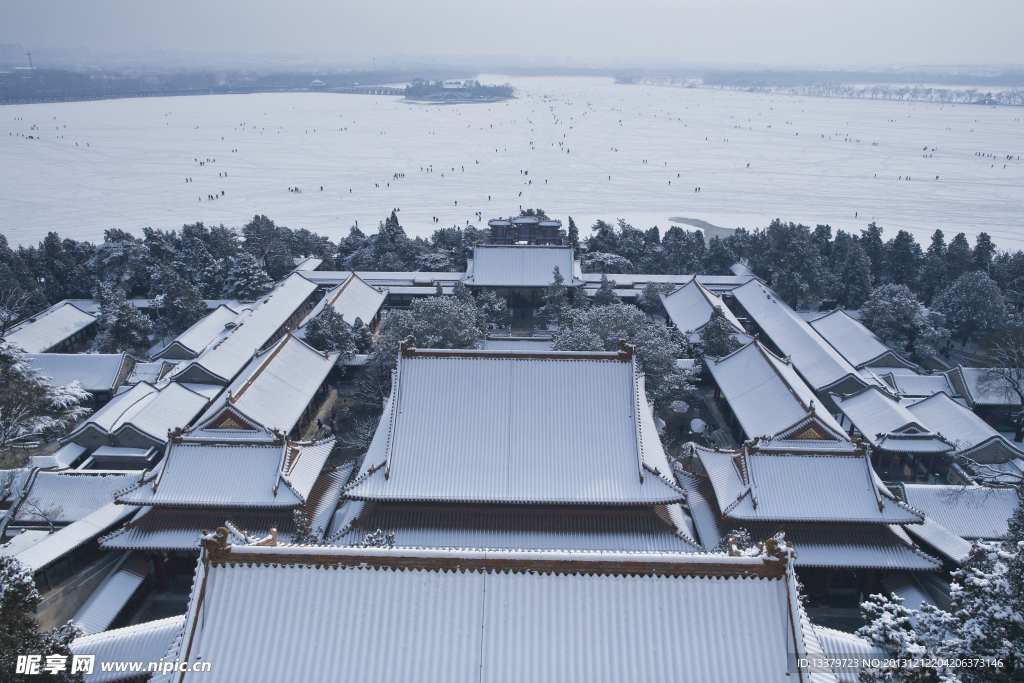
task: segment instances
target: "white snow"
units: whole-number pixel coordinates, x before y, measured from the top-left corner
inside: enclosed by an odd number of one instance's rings
[[[584,236],[595,219],[625,219],[638,227],[669,228],[671,216],[703,220],[722,227],[759,227],[776,218],[858,231],[875,219],[889,237],[903,227],[923,241],[938,227],[947,234],[989,232],[1001,248],[1024,246],[1020,200],[1024,193],[1024,130],[1020,108],[798,97],[663,86],[617,85],[607,78],[516,78],[489,76],[481,81],[513,83],[520,98],[496,104],[417,105],[395,97],[318,93],[294,93],[153,98],[4,106],[0,112],[8,130],[0,129],[0,230],[13,244],[39,241],[50,229],[78,239],[100,240],[105,228],[118,227],[140,235],[142,226],[170,229],[195,221],[239,227],[258,212],[292,228],[307,228],[338,239],[356,219],[369,232],[395,207],[409,235],[426,235],[439,226],[474,224],[527,207],[542,207],[555,218],[574,217]]]

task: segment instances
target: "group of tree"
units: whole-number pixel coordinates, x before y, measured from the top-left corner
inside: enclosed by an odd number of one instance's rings
[[[924,681],[943,681],[947,683],[1008,682],[1024,680],[1024,506],[1020,502],[1009,522],[1006,540],[996,544],[976,543],[964,565],[953,572],[951,586],[951,611],[945,611],[927,603],[916,609],[909,608],[896,596],[872,595],[861,607],[866,626],[857,633],[884,652],[883,662],[901,661],[896,667],[885,664],[877,669],[862,671],[860,680],[901,682]],[[961,660],[966,663],[956,667],[955,660]],[[986,666],[974,664],[981,660]]]

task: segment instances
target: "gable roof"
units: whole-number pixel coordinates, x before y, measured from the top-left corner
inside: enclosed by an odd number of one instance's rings
[[[945,393],[953,397],[959,396],[951,384],[947,375],[942,373],[923,375],[912,372],[903,372],[893,368],[879,367],[873,368],[869,367],[860,369],[861,377],[876,379],[876,384],[889,392],[894,393],[901,398],[918,398],[931,396],[940,392]]]
[[[33,545],[15,555],[17,559],[27,566],[34,572],[46,567],[109,530],[136,512],[136,508],[111,502],[84,517],[52,533]]]
[[[86,312],[67,301],[62,301],[18,324],[5,335],[5,339],[28,353],[43,353],[98,321],[99,317]]]
[[[469,286],[525,287],[547,287],[553,282],[553,270],[557,265],[567,287],[584,283],[574,276],[573,246],[533,245],[501,245],[479,244],[474,247],[472,269],[464,281]]]
[[[263,348],[273,337],[301,308],[318,286],[298,273],[293,273],[277,285],[273,291],[263,299],[261,303],[225,337],[218,343],[208,348],[195,359],[179,365],[174,374],[177,378],[188,374],[212,383],[229,384],[258,350]]]
[[[567,553],[229,546],[213,550],[205,540],[179,653],[182,661],[220,661],[226,681],[261,682],[287,678],[312,682],[337,680],[337,661],[346,661],[346,676],[356,680],[397,681],[613,680],[625,682],[659,680],[668,672],[678,680],[792,681],[791,653],[821,652],[820,645],[798,602],[790,554],[741,557],[648,553]],[[309,617],[318,614],[343,614],[360,628],[340,634]],[[388,643],[388,657],[366,657],[383,643]],[[814,676],[821,683],[836,681],[828,669]],[[804,668],[796,678],[813,680]],[[283,649],[291,654],[286,664],[280,660]],[[444,656],[437,656],[438,643],[444,643]],[[265,641],[278,647],[252,647]]]
[[[989,369],[958,366],[944,373],[949,377],[951,382],[963,395],[972,407],[976,405],[1017,406],[1021,405],[1020,397],[1011,389],[1006,381],[996,376],[992,376]]]
[[[242,308],[237,311],[225,305],[221,304],[211,312],[199,320],[186,330],[180,334],[169,344],[151,355],[153,359],[160,359],[174,351],[176,355],[188,358],[196,358],[214,342],[230,334],[232,330],[252,312],[252,308]]]
[[[305,327],[312,319],[316,317],[329,305],[351,326],[358,317],[364,324],[368,324],[376,317],[388,295],[385,291],[368,284],[353,271],[344,282],[328,291],[324,297],[313,308],[305,318],[300,325],[301,334],[304,338]]]
[[[71,441],[90,430],[111,438],[116,437],[127,430],[132,430],[159,444],[166,442],[168,431],[188,425],[207,405],[208,399],[196,392],[177,383],[172,382],[159,389],[145,382],[141,382],[127,391],[118,395],[76,428],[66,439]]]
[[[69,470],[59,471],[42,470],[35,473],[29,488],[12,521],[12,525],[19,526],[26,524],[47,525],[46,520],[38,514],[38,510],[49,511],[48,517],[55,524],[69,524],[85,517],[113,501],[115,492],[127,486],[137,483],[142,476],[143,471],[103,472]]]
[[[177,506],[294,508],[304,504],[321,472],[334,444],[334,440],[306,443],[284,442],[259,444],[219,443],[194,443],[175,438],[169,445],[165,456],[158,467],[149,473],[136,485],[116,494],[117,502],[136,505],[170,505]]]
[[[945,453],[954,450],[953,445],[940,434],[933,432],[916,417],[907,407],[885,395],[875,385],[843,397],[832,393],[833,400],[839,409],[874,448],[905,453]]]
[[[133,680],[138,675],[116,670],[116,666],[112,666],[110,671],[106,671],[102,664],[129,661],[156,662],[162,658],[181,629],[185,619],[183,614],[162,619],[79,637],[71,643],[71,650],[76,655],[95,655],[94,673],[88,675],[86,679],[91,683],[109,683]]]
[[[297,422],[335,364],[340,354],[320,352],[289,333],[266,350],[256,354],[253,359],[198,420],[197,429],[208,431],[215,427],[216,417],[229,408],[259,426],[288,433]],[[244,421],[233,421],[244,425]]]
[[[113,391],[118,385],[123,372],[131,361],[123,352],[118,354],[26,354],[26,358],[41,376],[48,377],[54,386],[66,386],[76,379],[86,391],[95,392]]]
[[[791,358],[794,365],[811,388],[819,391],[827,389],[848,379],[861,386],[866,384],[851,364],[780,298],[759,280],[753,280],[732,290],[732,294],[748,314],[782,352]]]
[[[998,444],[1008,457],[1019,457],[1023,455],[1021,447],[1008,440],[972,411],[964,407],[945,393],[937,393],[932,396],[907,407],[907,410],[923,423],[955,445],[958,453],[969,457],[984,448]]]
[[[637,373],[632,348],[618,353],[582,352],[444,351],[402,349],[391,394],[357,480],[346,489],[347,498],[387,501],[411,500],[493,503],[525,503],[641,505],[682,501],[682,491],[669,479],[672,475],[644,395],[643,375]]]
[[[778,522],[787,521],[865,523],[922,523],[923,515],[899,501],[876,479],[866,452],[848,455],[762,454],[748,447],[738,451],[712,451],[698,446],[697,454],[711,481],[721,516],[732,520]]]
[[[719,308],[727,319],[739,332],[743,332],[743,326],[729,308],[722,302],[721,297],[710,291],[695,278],[668,294],[658,293],[666,311],[673,324],[682,332],[693,332],[699,330],[710,320],[714,308]]]
[[[854,367],[859,368],[878,363],[884,358],[909,368],[915,367],[912,363],[902,358],[886,345],[872,332],[859,321],[854,319],[841,309],[836,309],[810,322],[810,326],[816,331]]]
[[[789,360],[777,357],[756,340],[729,355],[709,362],[708,368],[748,437],[764,437],[782,436],[810,416],[820,425],[816,428],[810,425],[791,437],[822,441],[821,447],[836,447],[849,448],[851,444],[842,428],[816,398],[813,393],[796,372]],[[808,429],[814,433],[802,436]]]
[[[918,484],[900,484],[908,504],[922,511],[932,520],[964,539],[998,540],[1006,538],[1009,520],[1018,505],[1018,494],[1014,488],[992,488],[976,486],[930,485]]]

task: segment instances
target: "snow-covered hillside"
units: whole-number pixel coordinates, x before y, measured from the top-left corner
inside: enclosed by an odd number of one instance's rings
[[[899,228],[910,229],[923,243],[936,227],[950,233],[988,231],[1001,248],[1024,246],[1024,161],[1024,113],[1018,108],[771,96],[729,91],[613,84],[611,79],[535,78],[511,80],[520,98],[496,104],[421,105],[381,96],[299,93],[153,98],[0,107],[0,231],[13,243],[35,242],[51,229],[76,239],[101,239],[104,228],[116,227],[139,233],[143,226],[171,229],[193,221],[239,226],[259,212],[282,224],[339,238],[355,220],[369,231],[395,206],[408,233],[428,235],[435,227],[479,222],[527,207],[541,207],[554,217],[573,216],[583,233],[594,220],[623,218],[638,227],[668,227],[675,216],[703,220],[722,227],[757,227],[777,218],[858,231],[874,219],[891,235]],[[504,77],[490,76],[481,81],[506,82]]]

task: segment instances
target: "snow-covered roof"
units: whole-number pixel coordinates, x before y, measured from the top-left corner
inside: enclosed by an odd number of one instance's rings
[[[47,512],[51,522],[57,525],[65,525],[79,520],[114,501],[114,492],[136,483],[142,478],[143,471],[105,472],[65,470],[61,471],[38,471],[33,478],[29,489],[12,522],[15,526],[28,524],[45,526],[49,523],[36,510]]]
[[[251,307],[243,308],[237,311],[225,305],[220,305],[179,335],[171,342],[152,355],[155,360],[172,354],[175,358],[196,358],[214,342],[229,335],[234,328],[248,316],[252,313]]]
[[[972,407],[976,405],[1021,406],[1021,399],[1010,387],[1009,383],[989,369],[958,366],[946,372],[951,382],[963,395]]]
[[[480,342],[480,348],[487,350],[518,350],[541,351],[550,351],[552,344],[551,338],[522,337],[505,337],[493,335],[489,335],[486,339]]]
[[[262,427],[287,433],[294,427],[341,354],[319,352],[289,332],[280,340],[256,356],[210,406],[197,422],[197,429],[204,432],[217,431],[217,417],[228,410],[238,413]],[[231,425],[244,424],[235,419]]]
[[[143,582],[152,569],[150,562],[140,555],[125,553],[115,566],[76,612],[73,618],[76,625],[86,634],[95,634],[107,629]]]
[[[1006,538],[1008,521],[1018,504],[1018,495],[1014,488],[992,488],[977,486],[931,485],[919,484],[901,484],[907,504],[923,511],[931,519],[962,538],[970,540],[980,539],[991,540]]]
[[[104,671],[103,663],[142,662],[159,661],[165,654],[184,624],[185,615],[178,615],[155,621],[146,622],[122,628],[79,637],[72,642],[71,649],[74,654],[92,655],[96,657],[92,674],[85,675],[84,679],[85,683],[112,683],[131,680],[138,677],[137,673],[116,671],[116,667],[110,666],[111,671]]]
[[[116,498],[119,502],[136,505],[163,505],[195,507],[219,507],[294,508],[304,504],[321,472],[334,443],[333,439],[317,443],[279,442],[275,444],[199,443],[184,441],[175,438],[169,445],[165,456],[158,467],[146,475],[138,485],[119,493]]]
[[[920,375],[915,373],[893,372],[891,368],[863,368],[860,373],[871,372],[884,383],[883,388],[903,398],[916,397],[928,397],[941,392],[955,397],[959,395],[950,383],[946,374],[941,373],[928,375]]]
[[[692,280],[668,294],[658,293],[663,305],[671,321],[679,330],[687,333],[697,331],[709,321],[715,308],[720,309],[727,319],[739,332],[743,332],[743,326],[729,308],[725,306],[720,297],[709,290],[696,279]]]
[[[109,439],[115,439],[128,429],[141,434],[158,444],[166,442],[168,430],[185,427],[207,406],[208,398],[178,383],[172,382],[159,389],[142,381],[125,392],[117,395],[73,431],[68,438],[73,440],[89,431],[93,431]]]
[[[866,384],[851,364],[819,335],[807,322],[802,319],[778,296],[757,279],[751,281],[732,290],[732,294],[748,314],[782,352],[791,358],[794,365],[813,390],[824,390],[849,379],[856,385]]]
[[[859,683],[860,659],[883,658],[889,654],[867,641],[853,634],[817,625],[813,626],[825,656],[830,659],[847,660],[832,668],[840,683]]]
[[[20,323],[5,335],[5,339],[28,353],[43,353],[79,332],[87,328],[98,320],[98,316],[85,312],[68,301],[62,301]]]
[[[175,372],[175,377],[192,376],[210,383],[229,384],[257,351],[263,348],[283,326],[297,314],[318,286],[299,273],[293,273],[277,285],[271,293],[260,299],[259,305],[235,327],[231,333],[204,351],[195,359],[179,365]]]
[[[581,352],[454,351],[402,349],[390,397],[357,479],[346,490],[346,497],[365,500],[638,505],[678,502],[684,498],[681,490],[669,480],[671,473],[644,394],[643,375],[638,373],[631,347],[619,353]]]
[[[815,397],[813,393],[797,373],[788,359],[781,359],[769,351],[757,340],[724,357],[708,362],[708,368],[748,437],[787,435],[789,439],[807,439],[830,442],[833,447],[849,447],[850,443],[843,429]],[[812,415],[820,424],[817,429],[807,427],[798,434],[788,435],[792,428]]]
[[[96,538],[134,513],[136,508],[129,506],[109,503],[83,518],[59,530],[14,556],[34,572],[40,570],[76,549],[85,543]]]
[[[909,534],[932,547],[944,557],[958,564],[965,562],[969,557],[972,546],[971,543],[950,531],[927,516],[921,525],[907,525],[906,529]]]
[[[433,286],[435,282],[440,282],[445,286],[450,287],[467,276],[465,272],[388,271],[356,271],[357,276],[372,286],[390,289],[394,287],[411,287],[419,285],[425,289]],[[300,274],[307,279],[320,285],[333,287],[343,283],[351,276],[351,271],[304,271]]]
[[[466,284],[472,286],[516,287],[548,287],[553,281],[553,270],[557,265],[567,287],[583,283],[573,277],[574,254],[572,246],[532,245],[479,245],[474,246],[473,271],[465,280]]]
[[[1007,439],[972,411],[964,407],[944,393],[937,393],[906,408],[922,423],[955,445],[958,453],[970,457],[976,457],[981,450],[994,451],[1003,457],[995,458],[985,457],[986,462],[994,459],[1003,460],[1024,455],[1019,447]]]
[[[642,553],[472,551],[231,546],[208,552],[209,561],[201,560],[180,648],[189,661],[219,662],[218,680],[254,683],[287,679],[316,683],[338,679],[338,662],[344,662],[346,678],[381,681],[517,681],[532,680],[644,682],[666,678],[681,680],[788,682],[794,679],[791,653],[821,652],[819,643],[796,598],[796,582],[791,566],[772,556],[751,557]],[[338,632],[309,617],[313,614],[344,615],[360,628]],[[817,681],[836,681],[830,672],[822,672]],[[797,680],[810,680],[807,669],[798,672]],[[367,655],[378,651],[386,644],[386,657]]]
[[[368,324],[376,317],[387,297],[387,292],[368,284],[353,272],[344,282],[330,290],[326,294],[307,315],[300,326],[300,330],[304,330],[309,321],[318,316],[328,304],[339,314],[343,316],[344,321],[350,325],[354,325],[356,318],[360,319],[363,323]]]
[[[832,395],[833,400],[839,409],[873,447],[890,451],[908,453],[945,453],[953,450],[953,445],[918,419],[908,408],[882,393],[877,387],[872,386],[847,396]]]
[[[660,516],[645,508],[623,509],[614,514],[607,511],[570,513],[548,509],[502,510],[469,507],[462,509],[366,503],[348,500],[337,514],[344,522],[329,540],[332,545],[350,545],[362,543],[366,535],[380,528],[394,533],[396,546],[415,547],[565,550],[607,550],[632,551],[699,552],[703,550],[691,537],[685,515],[679,504],[663,506]],[[345,519],[350,514],[344,507],[361,507],[355,519]]]
[[[124,354],[27,354],[27,358],[33,367],[38,370],[40,375],[48,377],[54,386],[64,386],[77,379],[85,390],[91,392],[113,391],[118,384],[126,365],[132,361]]]
[[[293,262],[295,266],[294,271],[314,271],[323,263],[323,259],[312,257],[294,257]],[[322,83],[317,80],[313,83],[318,83],[322,85]]]
[[[714,451],[698,446],[697,454],[711,481],[720,513],[727,519],[741,521],[780,522],[784,521],[862,523],[921,523],[923,516],[894,497],[876,479],[866,452],[840,455],[764,454],[746,447],[740,451]]]
[[[808,323],[854,367],[859,368],[874,364],[881,364],[884,358],[886,362],[895,362],[906,367],[913,367],[912,363],[902,358],[886,345],[872,332],[859,321],[854,319],[840,309],[836,309]]]

